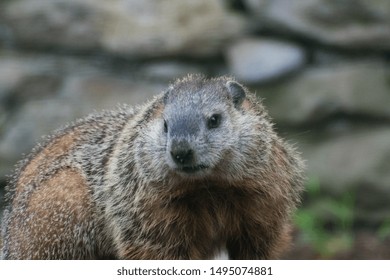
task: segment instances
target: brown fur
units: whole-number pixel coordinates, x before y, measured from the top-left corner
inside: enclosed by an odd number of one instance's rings
[[[33,180],[40,169],[48,170],[53,162],[54,161],[62,156],[66,155],[69,150],[76,144],[76,130],[69,133],[57,138],[33,158],[31,160],[21,173],[18,182],[16,189],[18,193],[18,191],[23,191],[23,186],[27,185]]]
[[[77,248],[83,240],[76,240],[74,237],[78,228],[85,229],[92,228],[88,223],[94,219],[93,217],[92,202],[87,185],[85,181],[76,170],[66,169],[60,171],[42,184],[31,196],[24,215],[19,218],[12,221],[10,225],[10,242],[18,243],[21,249],[18,258],[27,259],[44,259],[49,258],[54,255],[60,258],[78,258],[68,252],[67,247],[72,247]],[[34,247],[34,252],[30,248],[32,238],[38,238]],[[87,237],[90,233],[86,231],[81,234]],[[58,216],[59,211],[66,213],[66,215]],[[22,224],[28,231],[18,228]]]
[[[199,259],[212,258],[225,246],[231,259],[276,259],[290,242],[290,216],[298,203],[302,185],[302,163],[297,153],[277,136],[261,103],[244,88],[226,77],[210,80],[197,76],[190,76],[176,82],[169,89],[141,107],[133,108],[125,107],[81,120],[59,132],[34,151],[20,166],[8,187],[7,198],[8,203],[3,224],[3,259],[94,259],[107,258],[130,259]],[[195,172],[183,171],[172,153],[177,138],[193,147],[193,163],[184,167]],[[207,119],[216,113],[223,117],[219,128],[207,127]]]

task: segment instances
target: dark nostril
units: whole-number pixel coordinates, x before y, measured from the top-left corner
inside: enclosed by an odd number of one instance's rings
[[[177,164],[184,165],[189,163],[192,162],[193,158],[193,150],[191,149],[176,149],[178,150],[171,151],[171,154],[172,158]]]

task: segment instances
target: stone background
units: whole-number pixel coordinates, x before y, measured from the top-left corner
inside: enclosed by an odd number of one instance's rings
[[[229,0],[111,0],[1,0],[0,5],[0,194],[1,207],[6,175],[11,173],[15,163],[46,135],[53,130],[94,110],[107,109],[123,102],[133,104],[140,103],[158,93],[176,78],[191,73],[202,73],[208,76],[232,75],[263,98],[280,134],[298,146],[307,162],[308,183],[303,205],[296,217],[296,245],[286,258],[390,258],[390,252],[384,249],[390,245],[390,0]]]

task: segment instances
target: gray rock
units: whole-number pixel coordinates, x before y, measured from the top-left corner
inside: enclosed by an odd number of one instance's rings
[[[0,178],[4,178],[4,175],[9,174],[18,160],[22,158],[22,154],[29,153],[32,148],[36,143],[41,142],[43,136],[73,120],[77,112],[72,104],[65,100],[53,99],[41,99],[43,100],[31,101],[26,103],[20,107],[17,113],[10,119],[6,122],[3,132],[0,136]]]
[[[98,47],[101,32],[98,27],[104,19],[100,11],[99,6],[88,0],[84,1],[72,0],[68,1],[60,0],[18,0],[14,1],[8,1],[3,4],[3,13],[4,21],[11,31],[11,35],[16,42],[26,45],[36,47],[53,47],[79,49],[85,50]]]
[[[32,64],[30,59],[25,56],[21,56],[19,57],[13,53],[0,53],[0,97],[2,101],[11,94],[10,93],[14,91],[14,89],[21,85],[27,76],[31,76],[34,72],[34,68],[35,68]]]
[[[178,78],[185,76],[188,74],[200,74],[206,72],[204,68],[198,65],[191,64],[187,63],[167,61],[162,62],[153,62],[148,64],[144,66],[140,69],[141,74],[144,78],[158,81],[171,82]]]
[[[248,38],[239,41],[228,48],[227,53],[227,59],[230,72],[241,81],[247,83],[258,83],[282,77],[302,67],[305,61],[305,52],[299,47],[287,42],[277,41],[263,38],[263,39]]]
[[[127,54],[131,56],[145,56],[152,57],[177,55],[198,56],[207,56],[217,54],[225,42],[239,35],[245,28],[243,20],[236,15],[228,12],[222,1],[197,0],[199,1],[185,0],[159,1],[149,0],[140,1],[136,0],[120,0],[110,4],[109,18],[103,29],[103,38],[102,43],[104,48],[116,53]]]
[[[13,40],[22,44],[35,47],[53,47],[80,50],[102,49],[109,52],[122,55],[128,55],[134,58],[182,55],[198,56],[213,55],[219,52],[223,43],[241,33],[245,27],[244,20],[227,10],[222,1],[214,1],[202,0],[198,1],[184,0],[163,1],[145,0],[120,0],[116,1],[94,0],[16,0],[6,2],[2,4],[4,24],[11,34]]]
[[[78,108],[79,115],[85,115],[95,110],[108,109],[112,108],[122,103],[133,105],[140,104],[151,98],[162,91],[167,85],[142,81],[132,81],[128,79],[110,75],[109,73],[100,73],[92,75],[87,75],[71,76],[67,78],[61,91],[60,96],[68,100]]]
[[[264,24],[279,31],[296,32],[321,42],[328,44],[346,48],[355,49],[390,50],[390,2],[387,0],[263,0],[259,1],[253,0],[245,0],[258,19]]]
[[[390,128],[386,127],[379,127],[379,128],[356,130],[350,133],[329,138],[326,138],[322,141],[309,144],[303,147],[304,157],[307,161],[309,176],[318,176],[321,183],[326,186],[328,190],[335,194],[342,194],[346,189],[359,186],[363,184],[370,184],[378,187],[390,197],[390,173],[388,172],[388,160],[390,157]]]
[[[388,206],[390,199],[390,174],[389,170],[390,146],[390,127],[372,128],[358,129],[346,134],[333,137],[324,138],[322,141],[311,143],[301,139],[298,142],[308,167],[307,173],[308,177],[318,178],[322,188],[328,193],[337,196],[350,192],[356,198],[357,219],[371,224],[375,221],[376,224],[390,216],[390,209]]]
[[[264,9],[266,9],[269,1],[267,0],[244,0],[245,5],[249,8],[248,10],[255,14]]]
[[[48,69],[48,65],[46,59],[34,58],[30,56],[12,52],[2,52],[0,55],[0,135],[5,128],[8,117],[12,114],[12,110],[20,104],[29,100],[34,99],[32,100],[40,99],[55,95],[61,83],[61,77],[52,71]]]
[[[377,61],[373,61],[349,63],[329,64],[323,67],[313,68],[308,69],[300,76],[288,83],[257,90],[261,96],[265,98],[265,102],[276,122],[294,124],[311,123],[323,120],[337,113],[343,113],[353,115],[390,118],[390,93],[390,87],[389,83],[390,69],[387,64]]]
[[[33,99],[40,99],[56,95],[58,89],[61,87],[62,77],[65,73],[65,67],[64,59],[59,56],[58,57],[45,55],[28,55],[22,52],[10,51],[5,51],[0,53],[0,103],[8,100],[14,103],[23,102]],[[78,60],[77,64],[82,65],[82,61]],[[77,69],[81,68],[79,65]]]
[[[22,102],[26,100],[33,99],[40,99],[51,96],[55,95],[60,87],[61,83],[61,77],[55,74],[36,74],[31,76],[27,77],[21,81],[20,85],[14,88],[12,92],[12,102]]]

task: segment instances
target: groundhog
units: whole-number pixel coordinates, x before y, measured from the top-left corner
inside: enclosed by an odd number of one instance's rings
[[[209,79],[198,75],[190,75],[176,81],[166,90],[144,105],[136,107],[122,106],[114,110],[91,115],[58,131],[35,149],[20,165],[7,188],[7,203],[3,225],[3,259],[209,259],[225,248],[230,259],[276,259],[290,242],[291,214],[299,202],[303,181],[303,165],[298,152],[275,134],[272,123],[260,100],[231,77]]]

